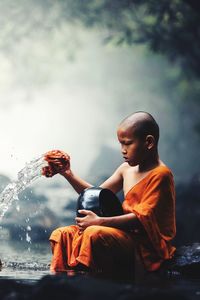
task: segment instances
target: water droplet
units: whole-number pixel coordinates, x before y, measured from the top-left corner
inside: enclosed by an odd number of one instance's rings
[[[20,209],[20,206],[18,205],[17,204],[16,209],[19,213]]]
[[[19,199],[17,194],[14,194],[13,197],[14,200],[18,201]]]
[[[27,231],[31,231],[31,226],[28,225],[27,227]]]
[[[27,231],[26,234],[26,241],[29,243],[31,243],[31,238],[28,233]]]

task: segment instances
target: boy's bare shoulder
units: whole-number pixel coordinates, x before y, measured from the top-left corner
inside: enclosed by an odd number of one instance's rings
[[[161,161],[159,165],[156,167],[150,170],[146,173],[152,173],[152,175],[155,174],[160,174],[162,176],[172,175],[173,176],[172,170],[165,164]],[[128,164],[127,162],[123,162],[118,168],[118,170],[121,174],[122,176],[126,174],[131,173],[133,175],[138,173],[137,171],[137,167],[133,167]]]
[[[123,162],[118,168],[118,169],[120,172],[124,172],[126,170],[130,168],[130,167],[127,162]]]

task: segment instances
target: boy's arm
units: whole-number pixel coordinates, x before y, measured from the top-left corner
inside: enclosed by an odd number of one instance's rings
[[[81,178],[73,173],[70,168],[70,170],[68,170],[62,173],[61,175],[65,176],[64,177],[71,185],[78,194],[80,194],[84,189],[92,187],[94,185],[92,185]]]
[[[81,230],[83,230],[92,225],[97,225],[111,227],[127,230],[144,230],[143,226],[142,225],[135,214],[134,213],[130,213],[118,216],[110,217],[101,217],[97,215],[93,212],[88,210],[79,210],[79,214],[80,213],[86,216],[84,217],[77,217],[75,218],[76,222],[80,229]]]
[[[73,173],[71,169],[70,158],[69,154],[63,151],[59,150],[50,150],[52,151],[48,151],[44,156],[44,159],[48,162],[48,166],[45,166],[42,170],[42,174],[47,177],[51,177],[59,173],[67,180],[78,194],[80,194],[83,190],[87,188],[92,187],[92,185]]]
[[[129,213],[123,215],[111,217],[100,217],[100,221],[99,222],[101,226],[105,226],[128,230],[129,229],[143,229],[143,228],[140,222],[137,217],[134,213]]]
[[[78,194],[82,192],[85,189],[94,186],[89,183],[73,173],[71,169],[70,158],[70,156],[66,153],[62,151],[58,150],[53,150],[48,152],[47,152],[45,156],[45,160],[47,160],[49,164],[49,166],[44,168],[43,171],[43,175],[48,176],[46,177],[51,177],[58,173],[60,173],[71,185]],[[115,193],[121,190],[123,186],[123,182],[122,169],[123,163],[107,180],[100,185],[100,187],[105,188],[107,188],[111,190]]]
[[[116,193],[122,189],[123,185],[122,169],[122,165],[116,169],[116,170],[107,180],[100,185],[101,188],[107,188],[111,190],[112,192]],[[63,175],[69,183],[70,183],[77,193],[79,193],[83,191],[86,187],[87,188],[94,186],[92,185],[73,173],[71,169],[69,169],[62,173],[61,175]]]
[[[116,193],[120,191],[123,187],[123,168],[124,164],[121,164],[109,178],[100,185],[101,188],[105,188],[109,189],[114,193]]]

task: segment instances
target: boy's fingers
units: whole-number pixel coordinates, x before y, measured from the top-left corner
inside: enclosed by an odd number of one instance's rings
[[[56,150],[54,151],[50,151],[46,153],[45,154],[44,156],[48,158],[52,158],[53,160],[53,158],[57,159],[55,158],[62,159],[70,159],[70,156],[66,153],[62,151]]]
[[[59,163],[54,163],[56,164],[50,163],[52,168],[63,168],[63,165]]]
[[[65,166],[70,165],[70,162],[67,160],[53,159],[52,159],[46,159],[46,160],[49,164],[61,166],[59,167],[67,167]]]
[[[52,163],[60,162],[60,160],[56,158],[47,158],[49,162],[54,162]]]
[[[82,218],[81,217],[77,217],[75,218],[76,222],[78,222],[82,221]]]
[[[47,167],[43,167],[42,170],[42,175],[46,176],[47,177],[51,177],[57,173],[57,171],[53,168],[50,166],[45,166]]]
[[[79,213],[86,215],[90,214],[92,212],[90,210],[86,210],[82,209],[83,210],[78,210]]]

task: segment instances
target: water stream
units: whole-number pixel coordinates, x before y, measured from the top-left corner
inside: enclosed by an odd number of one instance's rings
[[[51,256],[51,252],[48,243],[31,244],[30,236],[28,234],[26,237],[26,241],[21,242],[13,241],[8,238],[1,238],[0,249],[0,258],[2,261],[3,266],[0,275],[1,278],[20,278],[32,280],[37,280],[44,275],[49,273],[49,264]],[[18,200],[18,195],[36,180],[42,176],[41,171],[44,166],[48,163],[43,159],[43,155],[38,157],[25,164],[25,167],[19,171],[17,175],[17,179],[8,184],[4,189],[0,195],[0,221],[1,221],[10,207],[14,203]],[[2,231],[2,227],[0,230]]]
[[[8,184],[5,188],[0,195],[0,220],[2,219],[8,209],[12,204],[14,201],[18,200],[18,194],[21,192],[38,178],[42,176],[41,171],[43,166],[47,165],[47,163],[44,159],[42,154],[41,156],[32,160],[28,163],[26,163],[24,168],[19,171],[17,175],[17,180],[14,181]]]

